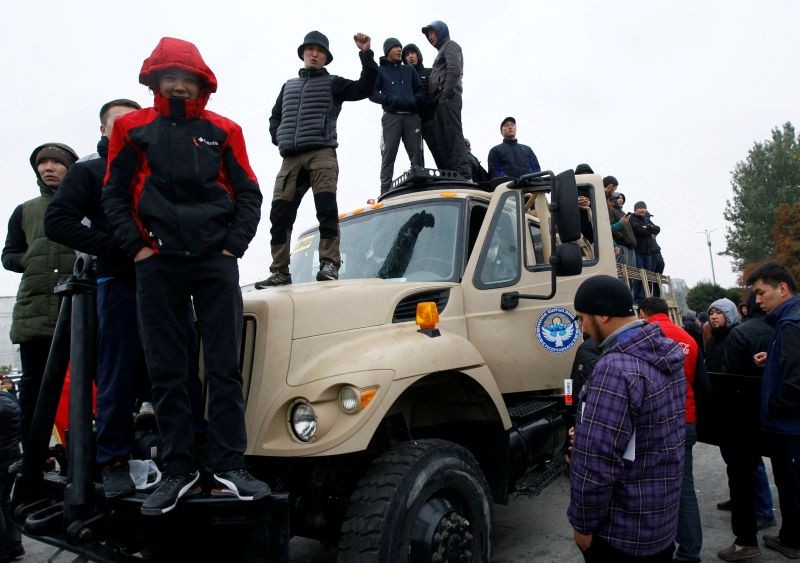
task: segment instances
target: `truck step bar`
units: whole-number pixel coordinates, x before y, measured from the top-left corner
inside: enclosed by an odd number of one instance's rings
[[[515,496],[522,496],[533,497],[539,494],[550,484],[562,475],[568,466],[564,460],[554,460],[547,463],[544,470],[532,472],[522,480],[520,485],[514,493]]]

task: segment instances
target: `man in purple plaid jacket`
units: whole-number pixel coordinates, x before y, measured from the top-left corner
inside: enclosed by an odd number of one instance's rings
[[[583,331],[599,342],[602,355],[589,377],[579,397],[578,413],[571,459],[571,493],[568,516],[578,546],[587,562],[668,562],[672,560],[683,476],[685,429],[685,396],[684,355],[677,343],[665,337],[660,327],[636,319],[631,293],[624,283],[610,276],[595,276],[583,282],[576,293],[574,306]]]

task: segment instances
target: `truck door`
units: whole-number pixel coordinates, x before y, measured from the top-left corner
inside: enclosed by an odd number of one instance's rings
[[[469,339],[479,350],[493,373],[502,392],[508,393],[562,388],[564,378],[569,376],[575,351],[581,340],[572,305],[575,290],[585,276],[559,278],[555,296],[548,300],[521,300],[513,310],[502,310],[500,306],[502,293],[512,291],[528,294],[548,295],[551,287],[551,269],[546,261],[550,254],[548,213],[545,196],[540,194],[535,207],[540,210],[537,217],[532,211],[523,215],[520,208],[524,203],[518,191],[499,186],[495,191],[472,253],[469,258],[463,280],[464,307]]]

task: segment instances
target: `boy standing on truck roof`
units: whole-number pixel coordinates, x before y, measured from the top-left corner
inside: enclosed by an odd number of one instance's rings
[[[245,471],[243,455],[246,447],[242,382],[238,359],[243,315],[237,260],[242,256],[256,231],[262,198],[256,178],[250,167],[240,126],[204,108],[218,84],[214,75],[194,44],[165,36],[143,64],[138,80],[156,93],[154,107],[122,115],[115,124],[110,143],[103,203],[110,225],[119,244],[135,261],[139,321],[162,446],[165,479],[141,506],[143,515],[161,515],[173,509],[181,497],[194,487],[200,475],[192,451],[192,420],[187,385],[190,360],[187,345],[186,305],[192,296],[204,351],[205,376],[208,383],[208,418],[209,462],[219,491],[250,501],[268,496],[270,488]]]
[[[383,47],[385,56],[380,58],[379,72],[370,101],[382,105],[383,113],[381,121],[382,127],[381,150],[382,161],[380,175],[380,190],[383,195],[390,187],[394,170],[395,161],[401,139],[412,167],[423,167],[423,155],[421,128],[421,120],[417,108],[425,101],[425,92],[415,67],[402,64],[402,45],[398,39],[391,37],[385,40]]]
[[[319,227],[320,238],[319,245],[320,267],[316,277],[317,281],[337,280],[340,264],[338,214],[336,195],[338,174],[336,122],[344,101],[361,101],[372,94],[378,72],[369,36],[358,32],[353,38],[358,49],[362,68],[359,80],[355,81],[332,75],[324,68],[333,60],[327,37],[318,31],[312,31],[306,35],[296,52],[304,64],[297,78],[290,79],[282,87],[271,114],[269,122],[272,142],[278,147],[283,161],[275,183],[270,214],[272,262],[268,279],[255,283],[256,289],[291,284],[291,276],[289,272],[291,234],[301,200],[310,187],[313,192]]]
[[[667,562],[672,560],[683,477],[686,386],[684,371],[684,355],[679,345],[665,337],[660,326],[636,319],[631,292],[623,282],[611,276],[595,276],[584,281],[576,292],[574,305],[582,330],[597,341],[602,355],[589,376],[580,394],[571,460],[571,493],[567,517],[574,530],[575,541],[587,562],[630,561]]]

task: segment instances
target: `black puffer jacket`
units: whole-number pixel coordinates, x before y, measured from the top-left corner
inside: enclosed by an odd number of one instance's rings
[[[21,457],[20,446],[19,426],[20,410],[19,404],[16,399],[8,392],[0,392],[0,472],[7,474],[9,465]]]
[[[280,154],[284,157],[306,151],[327,147],[336,148],[338,144],[336,129],[336,124],[343,101],[356,101],[368,98],[373,92],[378,70],[372,49],[358,52],[362,67],[360,78],[356,81],[329,74],[326,69],[300,69],[298,78],[291,79],[284,84],[273,107],[269,121],[269,127],[272,143],[279,147]],[[307,89],[315,99],[307,100],[304,96]]]
[[[107,166],[108,146],[108,138],[103,136],[96,147],[100,158],[79,162],[72,166],[57,190],[47,210],[45,218],[45,232],[48,238],[68,247],[97,257],[96,268],[98,277],[114,277],[120,279],[132,279],[134,275],[133,262],[116,243],[102,207],[102,188]],[[82,222],[84,218],[90,219],[90,227]]]

